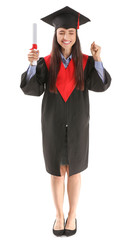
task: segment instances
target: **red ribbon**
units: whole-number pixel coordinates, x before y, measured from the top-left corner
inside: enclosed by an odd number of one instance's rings
[[[32,48],[29,50],[37,49],[37,44],[32,44]]]

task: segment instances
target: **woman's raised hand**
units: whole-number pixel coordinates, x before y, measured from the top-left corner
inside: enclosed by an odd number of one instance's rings
[[[90,49],[93,57],[95,61],[101,61],[100,55],[101,49],[101,47],[95,44],[95,43],[94,41],[91,45],[91,48]]]
[[[39,58],[39,50],[33,50],[35,49],[31,50],[28,54],[28,61],[30,62],[31,66],[33,61],[37,61]]]

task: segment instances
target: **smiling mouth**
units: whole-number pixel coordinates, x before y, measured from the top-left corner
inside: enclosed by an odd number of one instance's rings
[[[71,43],[71,41],[61,41],[66,45],[67,45]]]

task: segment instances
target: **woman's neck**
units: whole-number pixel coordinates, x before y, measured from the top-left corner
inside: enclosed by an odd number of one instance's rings
[[[71,49],[66,50],[68,49],[63,49],[62,47],[61,51],[65,59],[67,59],[71,54]]]

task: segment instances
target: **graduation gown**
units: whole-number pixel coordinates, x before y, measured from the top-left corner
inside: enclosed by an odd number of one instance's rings
[[[76,89],[76,85],[73,73],[74,71],[74,64],[72,58],[66,70],[62,62],[61,63],[60,69],[56,79],[57,94],[49,91],[49,87],[48,74],[50,62],[50,55],[40,58],[37,62],[36,73],[27,83],[26,80],[27,70],[21,76],[21,80],[20,87],[25,94],[33,96],[40,96],[43,94],[41,109],[41,119],[42,141],[42,147],[46,170],[49,173],[56,176],[61,176],[60,171],[60,166],[66,156],[69,166],[69,177],[84,170],[88,167],[89,139],[89,125],[90,117],[89,94],[89,90],[97,92],[102,92],[108,89],[111,83],[111,76],[104,67],[105,84],[103,83],[96,70],[94,66],[94,61],[93,57],[83,54],[83,60],[84,82],[85,86],[84,91],[78,90]],[[67,130],[67,149],[66,146],[66,128]]]

